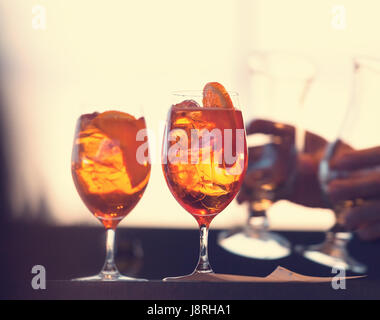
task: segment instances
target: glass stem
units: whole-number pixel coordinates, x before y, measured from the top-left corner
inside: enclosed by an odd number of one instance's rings
[[[102,270],[102,273],[108,273],[106,274],[113,273],[118,273],[118,270],[115,263],[114,258],[115,237],[115,230],[113,229],[107,229],[106,238],[106,258],[105,263]]]
[[[207,226],[203,224],[200,227],[200,254],[198,264],[196,268],[195,272],[202,273],[209,273],[213,272],[213,271],[210,265],[208,257],[208,226]]]
[[[346,231],[341,229],[335,229],[334,231],[334,228],[326,233],[326,241],[333,244],[337,247],[339,247],[345,249],[348,243],[351,239],[352,237],[352,233]]]
[[[266,211],[264,210],[259,211],[255,211],[252,209],[250,209],[249,214],[247,221],[247,225],[248,229],[252,230],[261,231],[265,231],[269,228],[269,224],[268,219],[266,215]]]
[[[250,207],[248,221],[249,223],[250,218],[259,217],[266,217],[266,210],[255,210],[251,208]]]

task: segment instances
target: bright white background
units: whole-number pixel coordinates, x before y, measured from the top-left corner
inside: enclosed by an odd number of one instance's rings
[[[25,211],[37,215],[42,204],[53,213],[53,221],[62,224],[98,224],[79,199],[72,181],[70,170],[70,157],[75,121],[84,105],[126,105],[125,111],[132,113],[135,107],[143,105],[149,128],[155,129],[156,137],[151,141],[159,152],[162,137],[158,133],[170,104],[170,91],[184,89],[201,89],[206,82],[219,81],[230,90],[240,92],[242,109],[247,121],[255,107],[251,102],[247,59],[252,50],[282,50],[304,54],[314,59],[318,68],[318,77],[308,97],[305,118],[305,127],[329,138],[333,136],[349,100],[352,68],[350,58],[355,54],[380,55],[379,20],[380,2],[371,0],[341,0],[337,2],[328,0],[230,0],[171,0],[150,1],[104,0],[0,0],[0,52],[1,74],[7,107],[7,124],[9,131],[9,158],[12,162],[12,198],[14,207],[22,218],[27,218]],[[159,164],[154,164],[149,185],[140,203],[121,225],[159,227],[195,227],[195,221],[177,203],[168,190]],[[316,229],[328,227],[333,221],[331,214],[317,210],[308,210],[282,203],[271,210],[270,217],[274,228]],[[214,227],[225,227],[243,223],[247,210],[234,203],[215,219]],[[34,5],[42,5],[46,10],[46,28],[38,31],[32,25]],[[337,5],[343,5],[346,13],[343,29],[335,28],[333,9]]]

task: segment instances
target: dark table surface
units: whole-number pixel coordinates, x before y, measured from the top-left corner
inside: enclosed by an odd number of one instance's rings
[[[121,228],[117,230],[117,265],[122,273],[148,279],[148,282],[112,283],[76,283],[68,281],[72,278],[96,274],[101,269],[104,259],[105,232],[101,228],[85,227],[64,227],[25,225],[16,224],[7,228],[7,241],[3,241],[1,247],[1,267],[2,281],[0,296],[6,299],[196,299],[348,299],[380,299],[380,243],[362,243],[354,239],[349,247],[354,257],[370,266],[367,278],[347,281],[345,290],[334,290],[330,283],[313,284],[309,283],[234,283],[228,282],[206,283],[169,283],[160,281],[163,277],[189,274],[193,271],[198,257],[199,236],[197,230],[159,229],[135,229]],[[313,263],[294,253],[283,259],[272,261],[249,259],[229,253],[217,245],[216,237],[220,230],[211,230],[209,250],[210,260],[214,271],[218,273],[258,276],[267,276],[279,265],[298,273],[313,276],[335,276],[330,268]],[[321,242],[324,238],[323,233],[297,232],[281,232],[294,244],[309,244]],[[31,272],[33,265],[42,265],[46,268],[47,282],[47,290],[33,290],[31,286],[33,276]]]

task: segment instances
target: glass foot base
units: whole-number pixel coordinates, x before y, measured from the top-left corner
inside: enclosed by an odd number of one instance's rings
[[[175,277],[167,277],[162,280],[167,282],[174,281],[208,281],[208,276],[213,275],[214,275],[214,272],[213,271],[209,271],[205,272],[194,271],[194,272],[188,275],[181,276]]]
[[[93,276],[78,278],[70,280],[73,281],[107,281],[111,282],[116,281],[147,281],[149,280],[124,276],[122,275],[118,272],[101,272],[98,274]]]
[[[362,274],[366,273],[367,267],[363,264],[357,261],[350,256],[346,248],[331,241],[328,239],[323,243],[318,245],[308,246],[303,246],[299,245],[295,247],[295,251],[303,256],[309,260],[332,268],[336,268],[351,271],[355,273]]]
[[[287,256],[291,253],[291,246],[288,240],[278,234],[264,230],[256,230],[249,227],[221,232],[218,237],[218,244],[226,250],[234,254],[250,258],[265,260],[274,260],[283,258]]]

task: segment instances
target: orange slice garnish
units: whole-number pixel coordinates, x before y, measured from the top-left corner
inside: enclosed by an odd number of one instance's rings
[[[216,107],[221,108],[234,109],[234,107],[231,99],[227,91],[226,90],[220,83],[216,82],[211,82],[206,84],[203,90],[203,106],[206,107]]]
[[[142,141],[136,141],[136,136],[139,130],[146,128],[145,119],[141,118],[137,119],[131,115],[122,112],[114,111],[107,111],[97,116],[91,123],[112,140],[119,142],[119,144],[123,154],[123,161],[132,186],[135,187],[145,180],[150,171],[150,167],[149,163],[141,164],[136,160],[136,154],[139,147],[146,142]]]

